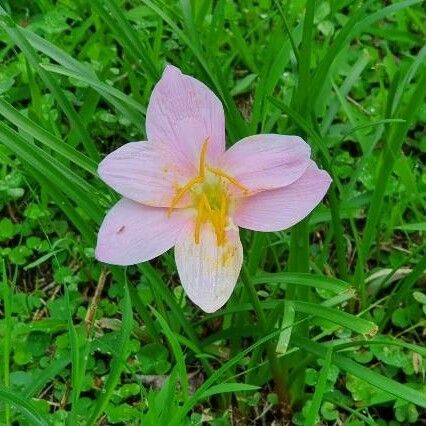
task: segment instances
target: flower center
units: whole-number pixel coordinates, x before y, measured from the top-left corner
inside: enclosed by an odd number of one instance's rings
[[[245,194],[248,190],[242,185],[232,176],[219,169],[209,167],[206,163],[206,158],[208,138],[203,142],[200,155],[198,175],[194,178],[190,180],[181,188],[176,193],[169,208],[168,214],[170,215],[176,206],[186,194],[190,193],[191,199],[191,205],[196,211],[196,216],[194,234],[195,243],[198,244],[200,240],[200,236],[201,226],[206,223],[210,223],[212,225],[216,235],[218,245],[224,244],[225,240],[225,230],[228,223],[230,204],[230,195],[228,189],[228,185],[234,185]]]

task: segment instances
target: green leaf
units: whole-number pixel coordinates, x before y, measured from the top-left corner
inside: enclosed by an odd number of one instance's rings
[[[48,382],[64,371],[66,367],[70,364],[71,360],[69,357],[65,356],[52,361],[45,369],[38,373],[32,381],[25,389],[22,394],[28,399],[34,396],[44,388]]]
[[[128,348],[127,347],[132,329],[133,318],[131,302],[127,282],[124,285],[123,315],[122,322],[122,327],[118,344],[112,360],[110,372],[104,387],[88,420],[88,425],[94,425],[99,417],[104,411],[119,380],[122,372],[126,366],[126,359],[125,359]]]
[[[333,347],[328,347],[327,351],[323,366],[319,375],[318,380],[315,386],[315,391],[309,410],[308,414],[306,418],[306,426],[315,426],[317,423],[319,409],[320,409],[326,389],[328,373],[332,364]]]
[[[284,303],[284,312],[281,327],[283,330],[280,334],[278,340],[276,348],[276,352],[282,354],[286,353],[289,345],[292,332],[293,328],[292,326],[295,320],[295,308],[294,304],[290,301],[286,300]]]
[[[179,375],[183,393],[183,399],[185,402],[188,398],[189,392],[189,386],[188,377],[186,369],[185,360],[181,347],[175,335],[168,324],[164,319],[158,312],[153,309],[154,313],[156,317],[160,323],[161,327],[169,342],[173,352],[176,362],[176,368]]]
[[[65,158],[71,161],[76,165],[87,171],[93,175],[96,175],[96,163],[76,149],[70,146],[59,139],[22,114],[2,98],[0,96],[0,114],[16,126],[38,140],[46,146],[60,154]]]
[[[41,414],[30,400],[25,399],[18,394],[1,385],[0,386],[0,400],[10,403],[22,414],[31,425],[38,426],[48,426],[49,422],[45,416]]]
[[[344,281],[332,277],[328,277],[320,275],[316,275],[305,273],[283,272],[278,272],[274,273],[258,273],[253,279],[254,284],[283,284],[307,286],[330,291],[334,293],[338,293],[347,291],[351,289],[350,285]]]
[[[422,222],[420,223],[413,223],[401,225],[396,228],[397,229],[403,230],[406,231],[422,231],[422,232],[426,231],[426,222]]]
[[[296,311],[320,317],[332,322],[340,325],[363,335],[372,336],[376,334],[378,330],[378,326],[372,322],[333,308],[307,302],[297,300],[292,302],[294,304]]]
[[[0,5],[0,26],[21,50],[31,65],[36,71],[45,84],[49,89],[59,105],[76,129],[86,150],[88,155],[96,161],[99,159],[99,154],[94,143],[91,138],[86,128],[71,103],[61,89],[55,79],[40,66],[40,59],[26,38],[24,32],[14,23],[12,19]]]
[[[381,375],[376,372],[357,363],[339,354],[333,354],[332,363],[341,369],[365,381],[373,386],[398,398],[411,402],[419,406],[426,408],[426,394],[389,378]],[[316,343],[304,338],[293,336],[294,344],[310,353],[325,359],[327,353],[327,349],[324,345]]]
[[[223,383],[221,384],[212,386],[203,393],[199,395],[198,400],[199,401],[203,400],[209,397],[214,395],[228,393],[236,392],[255,391],[261,388],[258,386],[242,383]]]
[[[91,191],[92,194],[96,192],[94,188],[86,181],[48,154],[35,145],[23,139],[20,135],[9,128],[0,122],[0,140],[18,156],[21,160],[41,173],[53,184],[61,181],[61,187],[65,193],[73,199],[77,204],[81,206],[84,210],[95,222],[99,222],[103,216],[100,206],[94,201],[92,196],[86,191]]]
[[[0,220],[0,241],[5,240],[7,240],[14,236],[16,231],[13,222],[8,218],[4,218]]]

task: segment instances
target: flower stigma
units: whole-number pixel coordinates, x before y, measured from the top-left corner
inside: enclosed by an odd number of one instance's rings
[[[191,199],[189,207],[194,208],[196,213],[194,233],[195,244],[199,244],[200,238],[201,226],[206,223],[210,223],[212,225],[216,235],[217,243],[220,246],[225,243],[226,235],[225,231],[229,221],[230,204],[230,195],[228,189],[231,184],[236,187],[244,194],[248,193],[248,189],[232,176],[220,169],[209,167],[206,163],[206,157],[209,138],[205,138],[201,148],[199,162],[198,175],[190,180],[182,187],[176,190],[176,193],[172,200],[168,212],[169,217],[175,208],[185,195],[189,194]]]

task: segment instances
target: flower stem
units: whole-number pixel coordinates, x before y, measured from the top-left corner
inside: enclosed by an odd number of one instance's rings
[[[275,346],[273,342],[268,342],[266,345],[266,351],[269,362],[270,368],[275,384],[277,393],[280,400],[284,407],[288,406],[289,402],[289,397],[285,375],[280,364],[275,350]],[[242,280],[250,299],[259,321],[261,329],[264,334],[268,333],[267,326],[267,321],[252,280],[246,268],[243,266],[242,275]]]

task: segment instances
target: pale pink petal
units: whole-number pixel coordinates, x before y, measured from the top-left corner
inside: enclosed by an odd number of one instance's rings
[[[238,142],[225,152],[220,162],[220,168],[235,178],[251,192],[256,192],[266,190],[279,188],[291,184],[301,177],[305,171],[310,161],[310,146],[298,136],[287,136],[272,134],[262,134],[244,138]],[[236,195],[241,192],[236,191]]]
[[[326,193],[332,180],[327,172],[319,169],[312,160],[302,177],[295,182],[282,188],[266,191],[238,200],[234,218],[236,224],[241,227],[257,231],[278,231],[291,227],[309,214],[322,199]]]
[[[98,260],[107,263],[117,265],[130,265],[140,263],[156,257],[168,250],[174,245],[181,230],[188,222],[188,216],[185,210],[175,210],[169,217],[166,209],[145,206],[130,200],[123,198],[108,212],[99,230],[95,255]]]
[[[213,161],[225,151],[225,133],[224,112],[221,102],[216,96],[206,85],[190,76],[185,75],[176,67],[168,65],[165,69],[162,77],[153,90],[148,106],[146,118],[146,129],[148,140],[152,142],[159,142],[168,144],[176,151],[180,151],[194,165],[198,164],[201,147],[204,141],[208,138],[207,158]]]
[[[146,142],[132,142],[124,145],[111,153],[99,164],[98,171],[99,176],[111,187],[125,197],[147,205],[159,207],[168,207],[176,193],[176,190],[197,174],[197,170],[186,166],[180,161],[177,153],[171,152],[167,146],[160,144],[153,144]],[[188,200],[182,200],[183,204]]]
[[[194,232],[194,225],[190,224],[185,227],[179,237],[175,247],[175,258],[181,283],[187,295],[193,302],[206,312],[214,312],[223,306],[231,295],[236,283],[242,265],[243,251],[239,236],[238,228],[234,226],[227,229],[225,243],[218,247],[216,235],[211,224],[204,225],[201,230],[199,244],[195,243]]]

